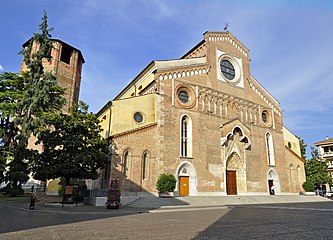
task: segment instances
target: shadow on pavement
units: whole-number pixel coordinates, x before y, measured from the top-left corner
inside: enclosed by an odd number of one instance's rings
[[[75,223],[105,218],[125,216],[146,213],[150,210],[159,208],[163,206],[174,206],[187,205],[189,204],[175,198],[160,198],[153,196],[138,199],[130,206],[122,206],[118,209],[108,209],[104,206],[99,207],[87,205],[78,205],[76,208],[75,204],[67,205],[65,204],[62,208],[60,203],[62,198],[57,196],[47,196],[47,203],[40,201],[36,201],[34,210],[29,210],[30,202],[19,203],[11,202],[0,202],[0,215],[2,216],[0,219],[0,233],[4,233],[55,225]]]
[[[229,206],[229,210],[220,218],[192,239],[200,240],[205,239],[332,239],[333,226],[330,224],[333,220],[333,202],[313,202],[309,203],[298,203],[276,204],[250,205],[245,205]]]

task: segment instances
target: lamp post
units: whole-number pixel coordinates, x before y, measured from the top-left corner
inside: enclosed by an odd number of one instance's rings
[[[36,194],[35,196],[34,187],[33,185],[31,188],[31,194],[30,205],[29,209],[32,210],[34,210],[35,206]]]

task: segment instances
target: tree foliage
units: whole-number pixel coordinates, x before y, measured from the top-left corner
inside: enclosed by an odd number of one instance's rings
[[[15,143],[14,138],[16,136],[18,128],[14,124],[13,120],[17,113],[17,102],[21,101],[23,89],[23,77],[15,73],[5,72],[0,73],[0,183],[4,181],[5,177],[4,173],[6,169],[7,163],[13,160]]]
[[[69,115],[61,114],[50,114],[47,123],[52,127],[40,133],[37,143],[43,143],[44,150],[40,153],[35,151],[35,167],[33,168],[34,178],[42,180],[51,179],[62,177],[66,179],[66,184],[69,184],[72,178],[79,179],[96,179],[98,176],[98,170],[105,166],[107,151],[107,145],[105,140],[100,138],[100,128],[99,121],[95,115],[88,112],[88,106],[81,101],[78,107],[74,108]]]
[[[156,185],[156,187],[159,193],[169,192],[173,192],[175,188],[176,184],[176,179],[174,175],[172,174],[161,174],[158,179]]]
[[[307,145],[304,141],[304,140],[297,136],[296,136],[299,140],[300,148],[301,156],[303,160],[306,160],[306,149]]]
[[[24,62],[28,69],[24,84],[24,90],[22,100],[18,103],[18,107],[21,111],[21,114],[14,119],[21,128],[19,135],[19,140],[25,141],[30,137],[31,133],[36,134],[45,127],[45,114],[52,112],[59,112],[65,103],[65,98],[63,97],[64,89],[58,86],[58,81],[52,74],[52,72],[45,71],[43,65],[43,58],[50,62],[51,60],[51,51],[53,47],[50,32],[54,29],[48,28],[47,17],[45,11],[42,19],[42,23],[39,25],[41,33],[35,33],[33,37],[29,40],[28,46],[19,53],[22,53],[24,57]],[[37,51],[33,51],[34,44],[39,47]]]
[[[311,182],[315,185],[319,185],[321,183],[326,183],[330,181],[330,178],[327,171],[327,164],[320,159],[319,157],[318,150],[311,146],[311,159],[306,161],[305,164],[306,179]]]
[[[309,192],[313,192],[315,190],[315,186],[313,182],[309,181],[307,181],[303,183],[302,186],[305,191]]]
[[[50,32],[52,29],[48,28],[47,17],[45,11],[42,22],[39,26],[41,33],[35,33],[33,37],[29,40],[28,45],[20,52],[24,57],[24,62],[28,70],[22,74],[23,78],[23,88],[19,99],[15,104],[15,113],[11,118],[14,122],[14,126],[16,130],[16,134],[14,139],[13,152],[13,159],[9,164],[9,170],[6,175],[6,180],[11,188],[20,188],[22,183],[25,183],[28,179],[30,161],[28,161],[29,151],[27,151],[28,140],[32,134],[36,135],[47,126],[45,119],[48,113],[52,113],[60,111],[65,102],[64,93],[64,89],[58,86],[57,80],[51,73],[44,70],[43,64],[43,60],[51,61],[52,42]],[[33,50],[33,46],[37,46],[37,51]]]

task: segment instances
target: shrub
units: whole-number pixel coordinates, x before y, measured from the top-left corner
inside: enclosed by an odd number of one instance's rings
[[[6,192],[6,194],[10,197],[15,197],[24,195],[24,190],[21,188],[9,188]]]
[[[302,185],[304,190],[308,192],[313,192],[315,189],[314,183],[309,181],[307,181],[302,184],[304,185]]]
[[[157,189],[159,193],[169,192],[173,192],[175,188],[176,184],[176,179],[174,175],[170,174],[161,174],[158,179],[156,186]]]

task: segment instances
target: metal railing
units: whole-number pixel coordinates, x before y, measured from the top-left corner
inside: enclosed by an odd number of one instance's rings
[[[105,189],[97,189],[85,190],[89,193],[86,194],[86,196],[93,197],[107,197],[108,195],[108,189],[104,188]],[[121,195],[124,197],[128,197],[139,196],[139,193],[137,192],[121,192]]]
[[[93,189],[89,190],[86,191],[89,191],[89,197],[107,197],[108,191],[108,189]]]

